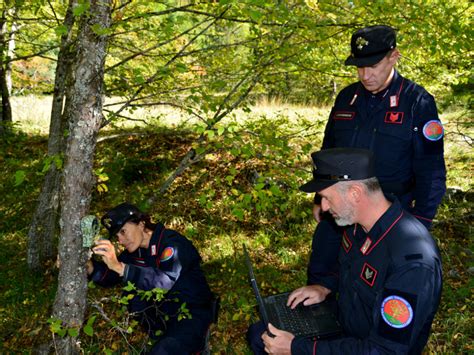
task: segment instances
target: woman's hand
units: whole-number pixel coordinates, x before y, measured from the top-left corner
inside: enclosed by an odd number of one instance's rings
[[[125,266],[122,262],[118,261],[114,245],[109,240],[105,239],[100,239],[95,242],[95,247],[91,248],[94,254],[102,256],[102,259],[108,268],[116,272],[121,276],[123,276]]]

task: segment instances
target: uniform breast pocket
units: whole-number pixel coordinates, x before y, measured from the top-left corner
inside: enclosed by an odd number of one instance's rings
[[[345,306],[350,305],[351,309],[349,315],[343,315],[353,332],[361,337],[365,337],[369,334],[371,325],[374,323],[374,310],[376,298],[376,294],[369,286],[365,284],[357,276],[353,275],[353,277],[357,277],[352,283],[348,293],[350,293],[350,303],[346,301]]]
[[[354,294],[358,297],[360,302],[366,306],[364,308],[368,310],[368,314],[365,315],[369,318],[371,317],[371,311],[375,303],[376,298],[376,294],[375,290],[364,282],[359,278],[354,282],[353,286],[354,290]]]
[[[413,149],[412,144],[412,134],[410,125],[406,124],[391,124],[383,123],[375,132],[373,151],[375,152],[376,160],[376,165],[380,171],[381,175],[399,175],[395,173],[401,168],[405,167],[409,168]]]
[[[353,142],[353,137],[355,133],[356,127],[355,123],[354,118],[349,120],[335,119],[334,117],[334,131],[335,147],[348,147],[352,146]]]

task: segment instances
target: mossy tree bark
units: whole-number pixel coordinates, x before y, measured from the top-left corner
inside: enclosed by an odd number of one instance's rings
[[[59,260],[60,264],[57,292],[53,308],[53,318],[61,320],[64,328],[79,330],[83,323],[86,306],[87,284],[85,265],[88,256],[87,249],[82,247],[82,238],[80,228],[80,221],[89,211],[92,190],[94,183],[92,171],[94,154],[99,130],[102,122],[102,101],[104,70],[108,37],[104,33],[110,27],[111,21],[112,0],[92,0],[88,10],[82,14],[77,44],[77,53],[72,68],[73,84],[67,88],[67,99],[65,110],[69,126],[65,154],[65,161],[60,194],[61,207],[60,220]],[[60,354],[72,354],[80,352],[75,337],[69,333],[65,338],[56,337],[55,347]]]
[[[73,33],[72,29],[75,21],[73,14],[73,7],[77,4],[77,0],[70,0],[64,21],[64,25],[67,30],[62,36],[60,49],[57,62],[49,133],[48,148],[48,158],[51,162],[43,183],[29,231],[28,236],[27,263],[31,270],[38,271],[42,269],[45,261],[54,259],[54,238],[58,230],[58,216],[60,181],[61,168],[60,164],[64,150],[64,133],[66,129],[66,113],[63,109],[66,93],[66,86],[68,81],[67,74],[71,72],[71,64],[75,54]]]

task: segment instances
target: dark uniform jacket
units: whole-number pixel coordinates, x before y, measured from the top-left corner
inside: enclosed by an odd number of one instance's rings
[[[341,147],[351,147],[368,149],[374,152],[375,160],[375,173],[385,193],[391,193],[398,197],[402,207],[418,218],[428,229],[446,190],[446,172],[443,154],[443,128],[439,120],[434,99],[425,89],[400,75],[396,71],[388,88],[375,95],[367,91],[359,81],[343,89],[338,95],[326,126],[322,149]],[[308,266],[308,284],[319,284],[333,290],[338,285],[331,281],[333,275],[337,270],[336,258],[340,243],[340,233],[332,218],[327,218],[318,225],[313,238],[312,252]],[[320,203],[319,195],[315,195],[315,203]]]
[[[426,344],[433,319],[439,304],[442,285],[442,276],[440,255],[435,242],[424,226],[414,217],[402,209],[400,204],[396,199],[385,214],[378,220],[368,234],[357,224],[344,229],[339,257],[340,264],[339,281],[339,317],[346,335],[340,339],[314,341],[302,338],[295,338],[292,343],[292,354],[419,354]]]
[[[203,272],[200,266],[201,259],[196,249],[189,240],[175,231],[167,229],[161,224],[157,224],[148,248],[140,248],[131,254],[126,250],[119,255],[118,260],[126,264],[123,277],[119,276],[116,272],[109,270],[103,262],[94,262],[94,271],[90,278],[101,286],[112,286],[122,282],[126,284],[129,280],[135,285],[137,289],[146,290],[157,288],[168,290],[167,297],[171,299],[178,298],[179,302],[170,301],[162,304],[160,311],[170,315],[176,314],[180,306],[184,301],[193,315],[194,310],[208,310],[210,320],[210,308],[211,292]],[[135,296],[130,302],[129,307],[132,312],[141,311],[150,305]]]
[[[393,193],[398,197],[405,208],[429,227],[444,194],[446,175],[443,153],[443,128],[439,119],[434,99],[425,89],[400,75],[396,71],[388,88],[375,95],[367,91],[360,82],[352,84],[341,91],[336,100],[326,127],[322,148],[351,147],[368,149],[374,152],[376,175],[385,193]],[[414,207],[411,201],[415,201]]]

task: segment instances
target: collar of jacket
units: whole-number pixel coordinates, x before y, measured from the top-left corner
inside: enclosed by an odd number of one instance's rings
[[[360,225],[356,225],[355,230],[349,230],[346,232],[353,231],[357,240],[362,242],[361,250],[362,254],[367,255],[385,238],[402,217],[405,212],[404,212],[398,199],[392,195],[386,195],[386,197],[392,204],[388,209],[377,221],[369,232],[365,233]]]

